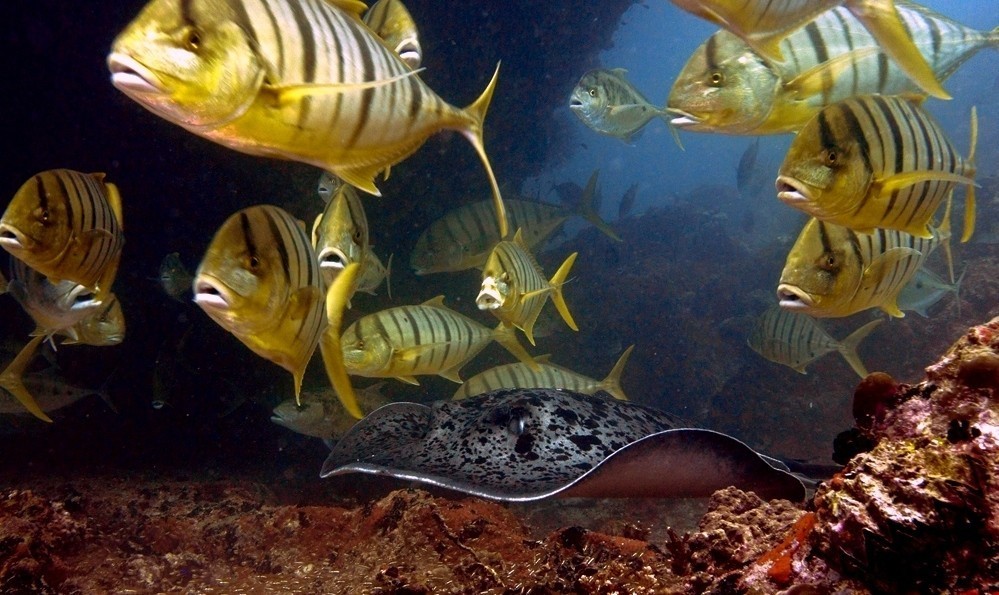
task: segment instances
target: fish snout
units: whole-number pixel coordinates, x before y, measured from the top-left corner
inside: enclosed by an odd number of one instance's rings
[[[683,110],[677,108],[667,107],[664,111],[671,116],[670,124],[679,128],[690,127],[700,124],[703,119]]]
[[[476,304],[480,310],[494,310],[501,307],[504,300],[494,277],[487,277],[483,280],[480,292],[476,299]]]
[[[8,224],[0,224],[0,246],[12,253],[22,250],[28,247],[30,243],[26,235]]]
[[[118,52],[112,52],[107,58],[107,65],[110,72],[113,86],[124,92],[139,93],[163,93],[164,91],[153,73],[132,57],[126,54]]]
[[[335,248],[325,248],[319,255],[319,265],[321,269],[330,269],[334,272],[339,272],[343,270],[348,263],[348,259],[342,250]]]
[[[806,310],[810,308],[814,305],[814,300],[810,295],[798,287],[785,283],[781,283],[777,289],[777,297],[779,301],[779,306],[787,310],[796,311]]]
[[[777,177],[775,184],[778,198],[787,205],[798,208],[801,205],[811,200],[811,194],[808,188],[792,177],[782,175]]]
[[[227,310],[232,306],[228,288],[214,278],[204,276],[200,276],[195,279],[193,286],[194,300],[201,308],[220,310]]]

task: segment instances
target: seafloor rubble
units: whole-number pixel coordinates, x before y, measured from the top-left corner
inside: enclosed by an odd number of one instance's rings
[[[624,521],[595,530],[570,525],[536,537],[512,506],[405,489],[349,505],[323,505],[248,480],[166,480],[151,473],[130,478],[86,475],[32,480],[0,494],[0,592],[125,592],[494,593],[828,593],[837,592],[990,593],[999,591],[999,403],[999,318],[972,328],[915,385],[899,384],[885,374],[872,374],[857,387],[854,405],[857,426],[836,443],[846,467],[818,488],[812,501],[802,507],[785,501],[766,502],[733,488],[715,493],[696,530],[651,541],[649,529]]]

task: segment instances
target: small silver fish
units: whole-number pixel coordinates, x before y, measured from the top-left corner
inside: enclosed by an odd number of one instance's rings
[[[670,115],[662,108],[651,104],[625,77],[627,70],[619,68],[614,69],[595,69],[584,74],[572,92],[569,107],[588,127],[599,133],[618,138],[628,143],[632,142],[640,131],[653,119],[660,118],[669,125]]]
[[[332,388],[320,390],[303,390],[300,407],[293,398],[285,400],[273,409],[271,421],[290,430],[305,435],[325,439],[334,439],[346,433],[358,420],[346,411],[336,393]],[[355,390],[358,401],[363,411],[370,412],[387,403],[389,399],[381,393],[387,382],[381,381],[367,387]]]
[[[179,301],[186,301],[181,297],[192,289],[193,276],[186,268],[181,260],[178,252],[173,252],[164,256],[159,269],[159,282],[165,293],[173,299]]]
[[[101,308],[103,303],[95,298],[94,291],[80,284],[67,280],[53,283],[44,275],[12,256],[10,260],[11,280],[8,287],[10,294],[34,320],[36,328],[32,334],[50,337],[62,331],[66,331]]]
[[[960,286],[967,271],[966,267],[955,283],[949,283],[924,265],[916,273],[907,285],[900,291],[897,301],[899,309],[905,311],[913,311],[925,318],[929,317],[928,311],[948,293],[953,293],[960,313]]]

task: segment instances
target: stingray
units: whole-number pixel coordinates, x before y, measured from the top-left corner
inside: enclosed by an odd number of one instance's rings
[[[764,497],[803,501],[806,491],[801,481],[782,462],[758,453],[739,440],[716,431],[691,427],[668,413],[614,399],[605,393],[585,395],[558,389],[501,389],[463,400],[438,401],[428,405],[400,401],[382,406],[357,423],[334,445],[322,468],[321,477],[360,472],[419,482],[498,501],[529,501],[552,497],[707,497],[717,490],[731,485]]]

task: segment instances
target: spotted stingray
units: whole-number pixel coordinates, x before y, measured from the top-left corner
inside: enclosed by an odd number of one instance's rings
[[[767,498],[805,499],[805,487],[780,461],[759,454],[735,438],[714,431],[689,427],[670,414],[611,398],[604,393],[586,395],[555,389],[502,389],[464,400],[435,402],[430,405],[402,402],[385,405],[358,422],[333,448],[322,468],[321,477],[358,472],[383,475],[434,485],[485,498],[506,501],[528,501],[551,497],[701,497],[732,485]]]

